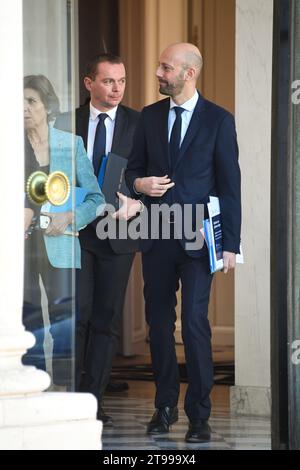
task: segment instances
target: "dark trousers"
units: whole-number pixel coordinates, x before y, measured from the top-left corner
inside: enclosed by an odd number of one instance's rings
[[[73,345],[72,296],[72,269],[55,268],[49,263],[41,231],[34,231],[30,238],[25,241],[24,272],[23,317],[23,323],[26,329],[34,334],[36,342],[23,358],[23,363],[27,365],[34,365],[40,369],[46,370],[46,365],[43,345],[45,334],[39,278],[41,276],[47,297],[50,326],[50,331],[53,341],[53,351],[52,356],[53,378],[54,383],[68,385],[71,389],[73,378]]]
[[[93,393],[100,402],[109,379],[112,366],[112,362],[118,346],[120,327],[127,284],[134,255],[130,254],[118,254],[114,253],[108,240],[98,240],[94,228],[89,226],[85,230],[80,240],[82,253],[82,269],[78,270],[76,295],[77,301],[76,342],[76,384],[77,390]]]
[[[179,393],[179,375],[176,355],[174,334],[176,318],[176,291],[181,280],[182,292],[182,334],[184,345],[188,378],[188,386],[185,398],[185,411],[190,421],[195,422],[208,419],[211,409],[211,405],[209,396],[213,385],[213,367],[211,347],[211,331],[207,316],[210,290],[212,278],[209,269],[209,263],[207,255],[202,258],[193,258],[187,255],[177,240],[156,240],[151,250],[143,254],[144,293],[146,305],[146,319],[150,329],[150,345],[152,361],[156,384],[156,393],[155,404],[156,408],[168,406],[173,407],[177,405]]]

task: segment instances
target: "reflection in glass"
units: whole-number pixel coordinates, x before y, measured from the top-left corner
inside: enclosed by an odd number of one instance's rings
[[[23,0],[23,58],[25,79],[24,84],[25,167],[25,184],[29,175],[36,170],[42,170],[48,175],[59,169],[67,175],[72,186],[72,174],[76,175],[74,159],[76,140],[69,134],[68,138],[57,135],[52,126],[60,107],[62,111],[68,111],[74,107],[73,102],[72,64],[73,42],[71,32],[73,0]],[[53,377],[53,383],[71,388],[73,383],[74,331],[74,283],[79,241],[73,232],[72,224],[68,227],[71,235],[47,236],[45,233],[51,220],[46,216],[40,217],[42,206],[35,205],[26,196],[25,201],[25,227],[27,231],[25,242],[24,281],[24,298],[23,319],[26,329],[33,332],[36,338],[36,345],[24,356],[23,361],[48,371]],[[57,219],[63,224],[72,220],[57,214]],[[73,200],[69,212],[73,212]]]
[[[104,201],[94,174],[92,165],[85,152],[82,139],[70,133],[53,128],[51,122],[59,112],[59,102],[51,83],[44,75],[31,75],[24,78],[25,169],[25,182],[35,171],[42,171],[46,176],[51,170],[51,175],[44,180],[53,181],[48,186],[48,200],[38,206],[30,197],[30,193],[25,194],[25,267],[23,321],[27,330],[32,331],[36,338],[36,344],[23,358],[24,363],[33,364],[45,370],[52,369],[53,385],[71,387],[73,380],[73,306],[74,290],[72,284],[72,270],[80,268],[80,247],[78,238],[79,230],[95,219],[98,206]],[[47,351],[44,346],[45,334],[45,313],[48,317],[49,330],[53,343],[53,350]],[[68,193],[68,180],[72,184],[69,198],[65,197]],[[41,294],[44,289],[47,305]],[[55,205],[50,203],[53,199],[57,201]],[[76,186],[73,180],[73,173],[76,181]]]
[[[72,380],[72,276],[69,268],[73,265],[66,259],[72,257],[72,246],[63,246],[59,229],[52,235],[56,246],[47,245],[46,237],[51,238],[46,234],[53,221],[53,216],[44,212],[45,206],[38,206],[25,196],[25,240],[23,320],[25,327],[35,335],[36,343],[23,359],[23,363],[36,365],[40,369],[46,370],[46,359],[55,385],[66,385],[70,388]],[[53,159],[59,150],[58,137],[48,125],[59,114],[59,102],[51,83],[44,75],[24,77],[24,116],[25,138],[25,183],[34,171],[40,170],[49,175],[50,164],[53,169]],[[66,213],[62,212],[56,215],[56,221],[62,233],[72,222],[72,211]],[[44,349],[45,334],[47,330],[45,326],[45,317],[48,317],[50,338],[52,338],[53,348]],[[72,157],[70,163],[70,172],[72,172]],[[65,259],[65,263],[60,259],[63,255]],[[62,153],[67,149],[61,148]],[[63,253],[63,249],[68,251]]]

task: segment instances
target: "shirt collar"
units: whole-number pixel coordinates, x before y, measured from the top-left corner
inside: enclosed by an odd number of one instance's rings
[[[95,120],[97,120],[99,114],[103,113],[100,111],[91,104],[91,101],[90,103],[90,119]],[[106,113],[113,122],[116,118],[116,115],[118,107],[119,106],[117,106],[105,112],[105,115]]]
[[[188,111],[192,112],[195,108],[199,97],[197,90],[196,90],[192,98],[191,98],[187,101],[184,103],[180,105],[180,107],[187,111]],[[178,104],[175,103],[171,97],[170,99],[170,109],[173,109],[174,107],[178,107]]]

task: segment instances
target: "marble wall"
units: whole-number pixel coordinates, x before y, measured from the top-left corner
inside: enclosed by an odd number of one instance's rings
[[[240,160],[242,175],[243,222],[242,233],[242,242],[245,260],[245,264],[236,269],[235,298],[235,346],[236,386],[231,389],[231,402],[232,410],[240,414],[270,414],[270,236],[270,179],[271,157],[271,105],[273,0],[236,0],[236,107],[235,111],[240,152]]]

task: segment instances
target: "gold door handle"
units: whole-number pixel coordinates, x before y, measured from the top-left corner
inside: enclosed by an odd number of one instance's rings
[[[53,205],[59,206],[64,204],[67,200],[69,196],[70,192],[70,184],[69,179],[63,172],[57,171],[50,174],[49,176],[45,173],[41,171],[37,171],[32,173],[28,179],[26,186],[26,191],[30,200],[39,205],[40,205],[48,201]]]

